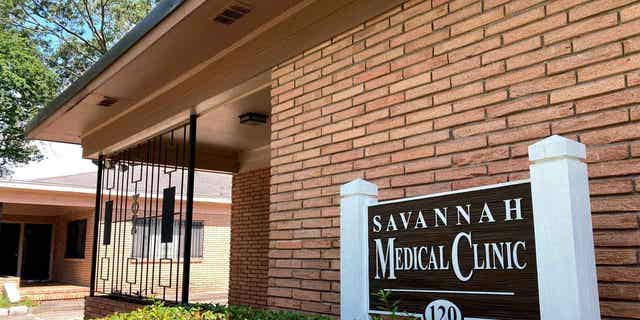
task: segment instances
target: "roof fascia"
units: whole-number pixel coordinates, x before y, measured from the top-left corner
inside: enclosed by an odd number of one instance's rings
[[[184,3],[185,0],[162,0],[150,13],[127,33],[92,66],[86,71],[74,82],[55,98],[45,107],[27,124],[26,129],[27,135],[34,130],[77,95],[132,47],[141,39],[168,16]]]

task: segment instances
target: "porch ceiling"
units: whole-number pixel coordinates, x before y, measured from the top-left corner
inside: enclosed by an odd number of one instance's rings
[[[252,112],[270,115],[270,93],[269,88],[265,88],[249,94],[242,98],[226,104],[201,116],[198,121],[197,141],[202,145],[211,146],[223,146],[235,152],[241,152],[245,150],[252,150],[270,143],[270,126],[268,123],[264,125],[255,125],[240,124],[239,119],[240,115],[248,112]]]
[[[86,157],[95,158],[101,153],[109,153],[141,141],[187,120],[189,115],[194,112],[201,115],[198,133],[199,150],[207,150],[211,158],[221,154],[230,169],[229,158],[238,158],[238,152],[254,149],[269,143],[269,131],[267,126],[250,128],[238,124],[237,115],[245,111],[269,112],[270,67],[402,2],[402,0],[315,0],[241,1],[251,5],[252,11],[232,25],[224,25],[211,20],[230,2],[219,0],[187,0],[110,66],[47,117],[36,123],[29,133],[30,138],[35,139],[81,143]],[[118,98],[119,102],[109,108],[96,105],[105,96]]]

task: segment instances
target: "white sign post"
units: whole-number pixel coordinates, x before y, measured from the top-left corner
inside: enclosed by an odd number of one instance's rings
[[[571,319],[592,320],[600,319],[599,303],[589,195],[587,166],[583,161],[586,157],[586,149],[583,144],[558,136],[552,136],[530,146],[529,151],[531,182],[534,216],[534,223],[537,257],[538,279],[541,319]]]
[[[553,136],[529,146],[531,196],[534,221],[535,244],[540,320],[569,319],[594,320],[600,319],[599,303],[592,230],[587,168],[583,161],[586,157],[586,150],[583,144],[558,136]],[[341,320],[368,320],[369,307],[368,226],[369,206],[377,204],[378,189],[375,185],[360,178],[341,186],[341,218],[340,259]],[[455,191],[459,194],[465,191]]]
[[[340,253],[340,294],[341,308],[340,313],[341,319],[358,320],[368,319],[369,302],[368,297],[368,251],[367,232],[368,206],[377,202],[378,188],[375,184],[361,179],[357,179],[349,183],[342,185],[340,190],[341,198],[340,208],[341,212],[340,243],[341,248]]]

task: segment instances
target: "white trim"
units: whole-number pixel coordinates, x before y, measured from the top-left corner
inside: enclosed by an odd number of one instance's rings
[[[27,190],[40,191],[66,192],[73,193],[78,193],[90,195],[95,195],[96,189],[59,186],[55,186],[25,182],[14,182],[0,181],[0,188],[6,188]],[[221,203],[230,204],[232,199],[214,197],[194,197],[193,202],[210,203]],[[157,198],[152,194],[146,194],[150,197],[161,199],[163,198],[160,194]],[[175,201],[187,198],[182,196],[181,196],[177,196]],[[127,192],[127,196],[133,196],[136,192]],[[141,196],[146,195],[142,193]]]
[[[12,182],[0,181],[0,187],[18,189],[32,190],[41,191],[48,191],[69,192],[78,193],[95,194],[95,189],[83,188],[71,187],[59,186],[55,186],[40,184],[24,182]]]
[[[417,318],[424,319],[423,315],[421,314],[416,313],[396,312],[395,315],[398,316],[409,317],[413,317]],[[388,311],[370,310],[369,309],[369,314],[388,315],[393,315],[394,313]],[[464,317],[464,320],[496,320],[494,319],[482,318],[478,318]]]
[[[489,295],[508,296],[512,296],[516,294],[513,292],[486,291],[472,291],[450,290],[440,290],[418,289],[384,289],[382,290],[393,292],[417,293],[435,293],[456,294],[479,295]]]
[[[521,184],[528,183],[530,182],[530,179],[525,179],[523,180],[511,181],[502,183],[483,186],[476,187],[444,192],[431,194],[427,195],[405,198],[383,201],[370,205],[371,206],[375,206],[409,201],[416,200],[431,198],[449,195],[470,192],[490,189]]]
[[[412,317],[423,318],[423,315],[421,314],[416,313],[396,312],[395,315],[399,316]],[[394,313],[387,311],[371,310],[367,311],[371,314],[387,315],[391,315],[394,314]]]

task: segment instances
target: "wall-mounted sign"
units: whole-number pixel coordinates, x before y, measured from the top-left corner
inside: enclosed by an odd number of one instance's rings
[[[531,192],[529,182],[523,182],[463,192],[459,192],[394,201],[369,206],[368,217],[368,239],[370,311],[386,311],[390,304],[397,302],[398,312],[422,316],[427,320],[496,319],[540,319]],[[388,300],[386,307],[380,296],[382,289]]]

